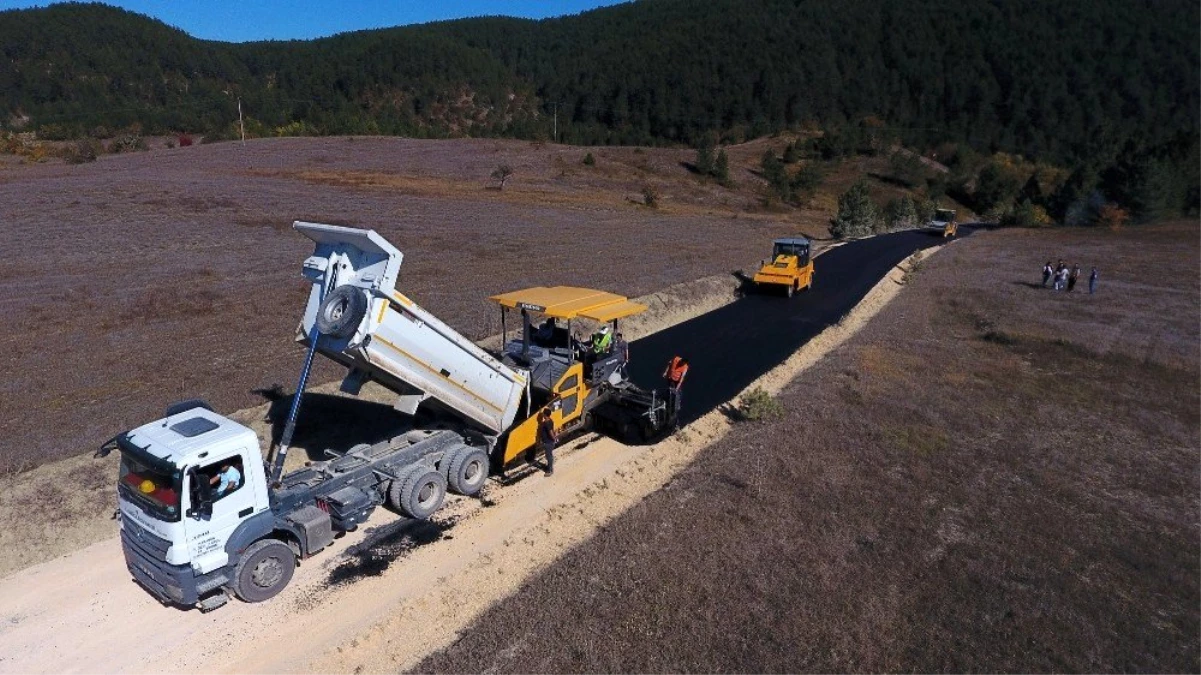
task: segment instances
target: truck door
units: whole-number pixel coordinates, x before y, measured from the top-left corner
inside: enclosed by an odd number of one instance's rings
[[[253,488],[247,484],[243,454],[236,454],[201,466],[195,471],[189,472],[188,480],[195,480],[202,483],[194,490],[190,484],[184,492],[194,499],[196,495],[208,493],[212,504],[211,513],[206,516],[194,513],[196,505],[191,503],[185,527],[189,556],[194,567],[201,573],[206,573],[224,566],[229,562],[225,547],[226,542],[240,523],[255,512],[255,494]]]

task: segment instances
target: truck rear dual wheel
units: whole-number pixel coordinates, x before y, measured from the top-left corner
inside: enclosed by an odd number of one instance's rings
[[[336,288],[327,295],[318,309],[316,317],[316,327],[321,334],[336,338],[346,338],[353,334],[365,315],[367,308],[367,298],[362,289],[352,286],[344,285]]]
[[[244,601],[250,603],[262,602],[275,596],[287,586],[293,576],[296,565],[296,555],[288,545],[277,539],[264,539],[256,542],[246,549],[235,569],[234,580],[234,592]]]
[[[459,494],[470,496],[477,494],[483,487],[487,478],[490,463],[487,455],[481,449],[464,446],[454,453],[450,458],[446,468],[446,478],[450,489]]]
[[[388,498],[390,503],[408,517],[420,520],[428,519],[441,506],[446,494],[447,481],[441,472],[419,465],[399,479],[391,482]]]

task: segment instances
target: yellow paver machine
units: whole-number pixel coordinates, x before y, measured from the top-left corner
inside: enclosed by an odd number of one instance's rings
[[[529,288],[490,297],[501,307],[502,362],[528,372],[530,379],[526,403],[528,414],[501,439],[499,457],[505,467],[535,448],[538,411],[548,409],[556,428],[566,435],[593,429],[622,440],[647,439],[675,426],[675,412],[670,390],[658,391],[641,389],[628,380],[625,368],[629,358],[628,343],[616,339],[619,321],[647,310],[646,306],[609,292],[585,288],[562,286]],[[518,312],[520,319],[517,336],[509,337],[509,312]],[[576,335],[579,328],[587,329],[590,340]]]

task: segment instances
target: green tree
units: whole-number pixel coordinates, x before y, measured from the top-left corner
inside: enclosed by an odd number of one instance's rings
[[[879,210],[871,198],[867,183],[860,179],[838,198],[838,215],[833,219],[830,230],[833,236],[843,239],[868,235],[875,231],[880,220]]]
[[[695,164],[695,168],[698,173],[703,176],[709,176],[713,174],[715,167],[713,150],[713,146],[705,140],[697,149]]]
[[[791,183],[784,165],[780,161],[772,150],[767,149],[761,160],[762,173],[768,184],[769,199],[778,199],[785,202],[792,202],[792,194]]]
[[[898,198],[894,198],[887,203],[884,210],[884,216],[881,220],[882,229],[891,230],[912,228],[919,224],[917,206],[914,199],[908,195]]]
[[[824,172],[819,164],[815,161],[809,161],[802,165],[792,178],[792,185],[794,197],[802,203],[807,203],[813,198],[824,180]]]
[[[786,146],[783,155],[783,162],[786,164],[792,164],[796,162],[800,159],[800,152],[797,146],[797,142],[793,141]]]
[[[719,150],[713,168],[713,175],[722,186],[729,187],[733,186],[729,171],[729,160],[724,148]]]
[[[991,162],[981,170],[977,181],[976,188],[972,196],[975,210],[982,213],[1007,209],[1018,196],[1023,184],[1019,176],[1011,170],[1000,165],[996,162]]]

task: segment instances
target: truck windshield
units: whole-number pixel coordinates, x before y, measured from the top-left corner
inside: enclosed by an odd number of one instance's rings
[[[939,209],[936,212],[935,220],[942,222],[948,222],[953,221],[956,213],[952,210]]]
[[[127,453],[123,452],[119,473],[119,491],[125,497],[165,521],[174,522],[180,519],[180,475],[178,471],[169,474],[151,467]]]

